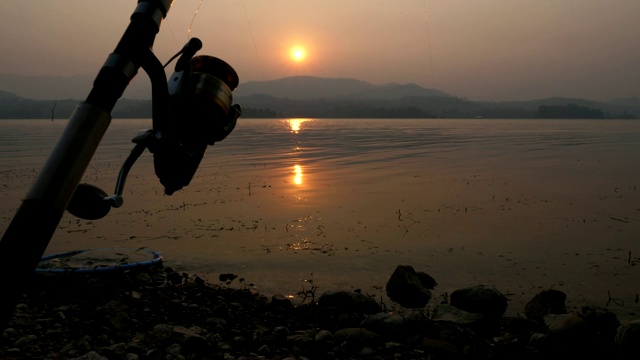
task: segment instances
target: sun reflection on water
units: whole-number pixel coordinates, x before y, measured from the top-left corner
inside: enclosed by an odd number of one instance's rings
[[[306,184],[307,179],[304,178],[303,157],[304,148],[301,143],[305,138],[299,135],[303,128],[303,124],[313,121],[313,119],[303,118],[292,118],[290,119],[281,119],[282,123],[286,125],[291,134],[290,137],[293,142],[291,162],[287,167],[289,172],[288,178],[285,182],[292,184],[295,192],[294,199],[295,197],[296,202],[307,201],[303,193],[307,191],[308,184]]]
[[[298,133],[300,132],[302,123],[309,121],[311,121],[311,119],[297,118],[293,118],[295,119],[290,119],[286,120],[289,124],[292,133]]]
[[[300,165],[296,164],[295,166],[294,164],[294,175],[293,182],[297,185],[302,185],[303,181],[303,177],[302,168]]]

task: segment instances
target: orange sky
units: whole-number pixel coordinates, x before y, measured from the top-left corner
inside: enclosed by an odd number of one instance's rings
[[[506,100],[561,96],[607,99],[619,96],[640,96],[640,25],[637,21],[640,5],[639,0],[421,0],[325,0],[321,2],[294,0],[203,0],[197,15],[193,18],[201,0],[176,0],[158,36],[154,50],[163,62],[183,46],[190,34],[204,41],[204,49],[199,53],[217,56],[229,62],[239,73],[241,81],[268,80],[295,75],[354,78],[377,84],[390,82],[413,83],[476,100]],[[137,1],[37,0],[2,0],[0,4],[0,73],[52,75],[95,74],[119,39],[127,25]],[[306,59],[296,64],[289,55],[293,46],[305,47]]]

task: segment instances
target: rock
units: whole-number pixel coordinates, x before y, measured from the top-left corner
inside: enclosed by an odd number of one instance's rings
[[[270,354],[271,352],[268,346],[265,344],[258,348],[257,353],[258,355],[265,356]]]
[[[290,342],[295,343],[297,347],[298,345],[305,346],[305,345],[313,342],[314,340],[314,331],[308,330],[306,331],[297,331],[293,334],[287,337],[287,341]]]
[[[152,350],[147,351],[144,358],[146,359],[153,360],[160,360],[162,356],[162,352],[158,349],[150,349]]]
[[[286,310],[291,309],[293,308],[293,304],[290,299],[285,296],[281,294],[276,294],[272,296],[270,304],[275,308],[280,309]]]
[[[173,329],[172,333],[172,337],[177,340],[182,341],[186,338],[188,337],[199,336],[194,330],[187,328],[183,326],[174,326]]]
[[[325,308],[337,308],[344,312],[351,312],[361,314],[371,314],[383,311],[382,310],[379,304],[372,298],[366,295],[360,293],[343,291],[326,291],[320,297],[318,303],[319,306]]]
[[[369,347],[363,347],[361,351],[360,350],[359,355],[366,357],[368,357],[374,354],[375,352],[375,350],[373,348]]]
[[[451,305],[445,304],[440,304],[435,306],[432,313],[431,319],[435,321],[447,321],[452,322],[456,324],[462,325],[469,324],[476,322],[483,319],[484,315],[477,313],[473,313],[465,311]]]
[[[229,283],[236,279],[238,276],[237,274],[229,273],[224,273],[219,275],[219,280],[222,282]]]
[[[579,316],[593,327],[598,334],[606,341],[613,341],[615,337],[618,328],[621,325],[616,315],[608,309],[600,306],[582,306]]]
[[[105,355],[108,355],[108,357],[114,357],[116,356],[120,357],[125,354],[126,354],[127,350],[128,347],[126,343],[115,343],[117,344],[112,344],[108,349],[109,353]]]
[[[416,272],[417,275],[422,285],[428,289],[429,289],[433,290],[437,284],[436,280],[425,272]]]
[[[404,316],[396,314],[390,314],[385,312],[381,312],[367,317],[360,325],[361,328],[364,328],[377,334],[383,334],[386,336],[393,338],[397,338],[408,332],[408,321]]]
[[[508,299],[501,293],[493,287],[482,285],[456,290],[450,295],[450,304],[457,308],[468,312],[481,314],[492,317],[501,317],[506,311],[508,304]]]
[[[321,330],[317,332],[315,336],[314,341],[320,343],[326,343],[333,342],[334,338],[332,333],[330,331],[326,330]]]
[[[18,348],[23,349],[27,347],[36,340],[37,340],[37,336],[33,335],[28,335],[19,338],[15,341],[14,346],[14,347]]]
[[[175,326],[164,324],[160,324],[153,327],[152,334],[154,338],[161,342],[177,344],[181,347],[181,351],[188,353],[200,353],[204,351],[208,348],[208,343],[206,339],[195,331],[182,326]]]
[[[274,336],[274,338],[282,340],[287,338],[287,337],[290,333],[289,329],[287,327],[283,326],[278,326],[274,328],[272,332],[272,336]]]
[[[2,334],[3,339],[12,339],[16,337],[18,333],[14,328],[6,328],[3,332],[3,336]]]
[[[215,318],[209,318],[206,320],[206,324],[217,331],[223,331],[227,325],[227,321],[221,318],[217,318],[213,317]]]
[[[618,360],[627,360],[640,358],[640,320],[635,320],[624,324],[619,327],[615,338],[615,342],[618,346]]]
[[[204,286],[206,283],[206,281],[200,277],[198,276],[197,275],[194,279],[194,284],[195,284],[199,286]]]
[[[424,330],[425,323],[430,321],[422,311],[410,311],[399,314],[382,312],[368,316],[361,322],[359,327],[363,328],[383,336],[389,340],[404,341],[406,337]]]
[[[370,344],[374,342],[377,338],[376,334],[366,329],[362,328],[346,328],[335,331],[334,338],[337,344],[352,345],[359,345]]]
[[[172,325],[164,324],[159,324],[155,326],[154,326],[152,330],[152,333],[155,338],[161,341],[163,341],[169,339],[173,332],[173,327]]]
[[[96,352],[95,351],[91,351],[79,357],[73,358],[73,360],[108,360],[107,358],[100,355]]]
[[[548,327],[548,335],[540,340],[536,347],[541,354],[542,358],[566,359],[567,358],[575,359],[582,358],[593,358],[597,355],[599,342],[598,342],[592,327],[585,321],[576,315],[570,314],[560,314],[558,315],[547,315],[544,320]]]
[[[140,272],[135,278],[136,283],[137,283],[140,285],[145,285],[151,282],[152,278],[151,277],[148,273],[144,272]]]
[[[201,353],[205,352],[208,348],[208,343],[206,339],[197,333],[193,329],[189,329],[181,326],[175,326],[173,332],[172,339],[176,340],[179,343],[183,353],[188,354],[197,353]]]
[[[58,339],[62,337],[63,333],[61,330],[53,329],[49,330],[48,329],[45,333],[45,337],[52,339]]]
[[[549,315],[544,319],[548,326],[549,336],[553,339],[560,339],[565,344],[588,344],[593,337],[593,330],[589,324],[578,316],[570,314],[561,314],[557,315]]]
[[[431,276],[424,273],[417,273],[412,266],[404,265],[398,265],[385,286],[389,298],[404,307],[411,308],[422,308],[427,304],[431,297],[430,289],[434,287],[436,283]]]
[[[530,336],[529,341],[529,345],[533,347],[537,347],[539,348],[543,346],[547,336],[546,334],[538,333],[534,333]]]
[[[175,285],[181,284],[184,279],[179,273],[175,272],[171,272],[167,274],[167,280],[171,283]]]
[[[549,315],[545,317],[545,321],[548,327],[550,334],[560,335],[564,335],[582,329],[586,329],[588,325],[584,320],[577,316],[572,314],[561,314],[557,315]]]
[[[17,348],[10,348],[6,350],[4,355],[6,355],[11,358],[13,357],[18,358],[20,357],[21,350]]]
[[[565,314],[567,313],[565,304],[566,294],[558,290],[549,289],[541,292],[534,296],[525,306],[524,312],[528,319],[539,320],[550,314]]]
[[[430,354],[434,354],[440,357],[448,359],[454,359],[459,358],[463,355],[456,347],[456,346],[446,341],[440,340],[438,339],[424,338],[421,343],[421,346]]]
[[[176,356],[181,354],[181,348],[179,344],[175,343],[173,343],[166,348],[166,352],[169,354]]]

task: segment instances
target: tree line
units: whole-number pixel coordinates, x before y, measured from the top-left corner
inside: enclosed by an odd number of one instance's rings
[[[242,118],[288,118],[299,117],[322,118],[513,118],[540,118],[544,119],[559,118],[583,118],[587,119],[618,118],[636,118],[635,114],[624,112],[616,113],[606,112],[601,109],[569,103],[557,105],[540,105],[536,107],[510,103],[475,102],[457,98],[407,98],[393,101],[371,100],[334,99],[296,100],[267,97],[256,98],[249,97],[237,99],[242,106]],[[74,99],[54,100],[38,100],[15,97],[0,98],[0,119],[68,119],[80,101]],[[113,118],[152,118],[151,100],[142,100],[120,99],[111,113]]]

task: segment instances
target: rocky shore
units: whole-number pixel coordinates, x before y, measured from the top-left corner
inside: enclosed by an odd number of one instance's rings
[[[543,291],[527,304],[526,317],[505,317],[506,301],[497,289],[481,286],[458,290],[442,301],[430,300],[429,287],[435,286],[435,280],[408,267],[399,267],[387,286],[397,303],[412,302],[391,310],[380,300],[359,292],[330,291],[319,294],[310,291],[302,304],[295,305],[286,296],[278,295],[268,298],[236,285],[241,281],[231,274],[221,274],[220,284],[209,284],[199,277],[176,272],[170,268],[160,266],[152,268],[105,274],[36,275],[17,307],[14,316],[0,338],[0,359],[294,359],[571,359],[575,358],[624,359],[637,358],[640,354],[640,321],[621,325],[615,315],[605,308],[585,305],[577,314],[567,314],[564,304],[565,294],[554,290]]]

